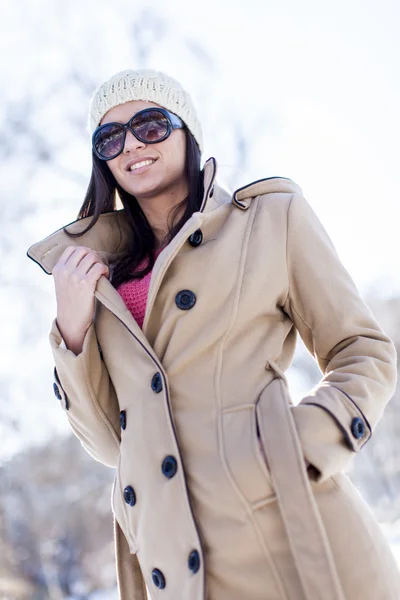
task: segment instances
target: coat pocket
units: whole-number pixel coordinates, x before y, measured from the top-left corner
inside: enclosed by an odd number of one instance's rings
[[[256,404],[247,404],[224,410],[222,415],[223,431],[223,441],[225,457],[233,485],[238,493],[253,507],[264,504],[267,499],[274,499],[274,494],[267,466],[260,448],[257,433]]]
[[[134,538],[127,512],[127,507],[132,509],[135,508],[130,506],[125,502],[124,493],[121,486],[120,471],[120,463],[121,457],[120,455],[118,462],[116,473],[112,488],[111,497],[111,504],[114,517],[126,539],[126,541],[129,547],[130,553],[134,554],[138,551],[138,547],[135,538]]]
[[[267,428],[272,427],[276,428],[285,427],[285,433],[287,424],[280,422],[280,417],[277,417],[278,411],[274,410],[277,402],[285,402],[291,410],[294,405],[289,389],[287,379],[285,375],[273,361],[269,361],[270,368],[275,371],[276,377],[274,377],[262,392],[257,403],[256,412],[260,449],[268,467],[268,454],[265,449],[265,444],[262,437],[267,434]],[[303,465],[306,470],[308,478],[312,481],[316,480],[318,472],[313,466],[308,463],[303,453],[302,457]],[[281,451],[284,456],[285,453],[285,442],[283,438]],[[288,469],[293,468],[294,465],[287,464]]]

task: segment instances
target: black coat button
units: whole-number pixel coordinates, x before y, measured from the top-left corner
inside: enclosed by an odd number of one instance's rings
[[[191,246],[195,247],[199,246],[202,242],[203,238],[203,235],[201,229],[197,229],[196,231],[189,236],[188,240]]]
[[[358,439],[362,438],[365,432],[365,425],[362,419],[358,417],[357,417],[352,420],[351,426],[351,430],[353,435],[356,439]]]
[[[162,589],[166,587],[166,583],[165,578],[162,572],[158,569],[153,569],[152,574],[152,578],[153,582],[157,588]]]
[[[124,410],[120,412],[120,425],[122,430],[125,430],[126,428],[126,411]]]
[[[178,466],[176,459],[172,456],[168,456],[163,460],[162,465],[162,473],[169,479],[173,477],[176,474]]]
[[[132,487],[131,486],[127,486],[124,490],[124,499],[126,503],[132,506],[136,505],[136,496],[134,491]]]
[[[192,291],[188,290],[181,290],[176,296],[175,300],[177,307],[183,310],[189,310],[195,305],[196,301],[196,296]]]
[[[191,572],[193,573],[197,573],[200,567],[200,559],[199,554],[197,550],[193,550],[190,554],[188,560],[188,566]]]
[[[160,373],[158,371],[153,377],[151,383],[151,387],[154,392],[157,393],[161,392],[163,388],[162,378]]]
[[[57,399],[60,400],[62,399],[62,397],[60,393],[58,385],[57,385],[54,381],[53,386],[54,393]]]

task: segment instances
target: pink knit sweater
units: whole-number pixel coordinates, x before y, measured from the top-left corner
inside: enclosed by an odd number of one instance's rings
[[[142,328],[144,320],[147,302],[148,293],[151,279],[152,271],[140,279],[137,279],[125,282],[116,288],[124,301],[128,309],[134,317],[140,328]],[[159,249],[156,253],[156,258],[157,258],[162,249]],[[145,261],[143,261],[138,267],[143,268]]]

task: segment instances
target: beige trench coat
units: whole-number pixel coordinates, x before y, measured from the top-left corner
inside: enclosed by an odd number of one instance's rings
[[[92,457],[117,470],[112,496],[120,596],[124,600],[143,600],[147,589],[155,600],[400,600],[400,578],[392,553],[374,518],[343,470],[369,439],[396,387],[396,350],[390,338],[382,331],[339,258],[329,236],[296,183],[285,178],[274,177],[252,183],[231,195],[215,183],[216,161],[209,158],[204,167],[205,191],[202,205],[158,257],[153,271],[142,332],[112,284],[103,275],[97,284],[95,318],[86,335],[82,353],[77,356],[60,346],[61,337],[54,319],[49,335],[55,363],[54,391],[74,431]],[[111,263],[123,254],[129,234],[122,210],[102,215],[94,228],[82,237],[71,240],[61,229],[28,249],[28,255],[49,274],[67,244],[90,246]],[[293,360],[297,331],[318,364],[323,378],[295,407],[292,402],[285,373]],[[68,225],[70,232],[84,229],[88,219]],[[307,469],[305,459],[319,471],[317,476]],[[265,458],[259,444],[258,435],[264,444]]]

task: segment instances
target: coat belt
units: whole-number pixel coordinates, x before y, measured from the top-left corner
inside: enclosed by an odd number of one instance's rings
[[[270,382],[274,389],[266,393],[266,402],[259,402],[258,410],[264,412],[263,418],[259,419],[260,433],[268,461],[270,475],[292,554],[302,586],[305,600],[346,600],[340,581],[327,536],[311,486],[305,463],[299,438],[290,406],[292,402],[289,392],[286,378],[279,368],[270,361],[270,366],[277,376]],[[299,600],[295,597],[289,600]]]

